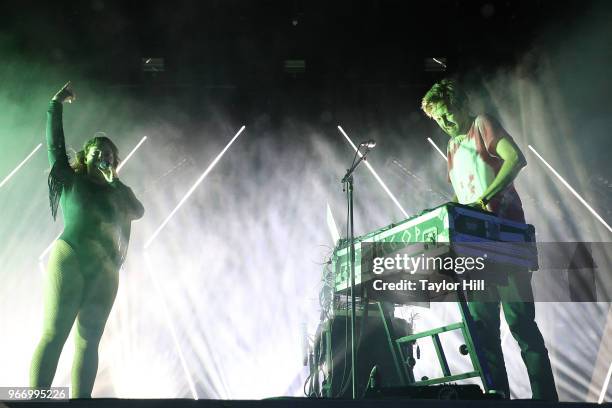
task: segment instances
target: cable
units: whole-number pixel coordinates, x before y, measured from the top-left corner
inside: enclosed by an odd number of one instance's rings
[[[345,304],[345,334],[344,338],[345,342],[344,353],[344,366],[343,370],[342,379],[340,383],[339,393],[334,396],[337,397],[343,394],[345,390],[347,385],[345,382],[346,376],[346,372],[348,356],[348,317],[349,303],[347,298],[347,302]],[[345,191],[347,194],[347,209],[346,236],[349,237],[349,204],[349,198],[348,196],[350,193],[346,187],[347,183],[345,183]],[[349,253],[349,259],[350,257],[350,251]],[[350,245],[352,243],[347,243]],[[350,370],[349,374],[352,372]],[[347,278],[350,279],[350,276]],[[332,358],[333,361],[333,355]]]

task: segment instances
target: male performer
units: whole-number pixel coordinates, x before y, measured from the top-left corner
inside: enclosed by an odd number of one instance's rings
[[[447,146],[448,176],[455,192],[453,201],[491,211],[500,217],[525,223],[521,201],[513,185],[513,181],[526,162],[522,153],[511,137],[493,117],[483,114],[473,117],[468,110],[467,96],[453,80],[445,79],[433,85],[422,100],[422,109],[431,118],[451,137]],[[507,323],[513,336],[520,346],[522,357],[527,369],[534,399],[558,400],[556,389],[547,350],[542,336],[535,321],[535,310],[533,301],[516,301],[518,292],[521,300],[533,298],[530,281],[530,273],[509,273],[508,282],[502,285],[495,285]],[[469,302],[469,307],[476,324],[483,354],[492,376],[495,388],[504,393],[506,398],[510,397],[509,386],[500,341],[500,301],[490,302]]]

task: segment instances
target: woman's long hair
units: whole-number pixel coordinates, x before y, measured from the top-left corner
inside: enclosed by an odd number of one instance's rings
[[[79,174],[85,174],[87,170],[85,160],[89,149],[99,143],[108,145],[111,149],[113,153],[113,160],[112,167],[116,169],[120,161],[118,156],[119,152],[117,146],[108,138],[104,132],[98,132],[84,144],[83,149],[77,152],[76,153],[70,164],[74,171]]]
[[[82,150],[76,153],[72,160],[70,161],[70,165],[75,173],[84,175],[87,171],[85,160],[89,149],[99,143],[106,143],[111,149],[113,153],[113,161],[112,166],[116,169],[120,161],[118,156],[119,152],[117,146],[102,132],[97,132],[94,136],[85,143]],[[57,167],[57,161],[52,168],[48,180],[50,205],[53,218],[55,221],[60,199],[64,187],[65,179],[61,176]]]

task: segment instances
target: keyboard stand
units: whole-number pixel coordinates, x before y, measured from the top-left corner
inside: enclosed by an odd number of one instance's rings
[[[395,340],[395,342],[398,346],[404,343],[414,343],[418,339],[427,337],[431,337],[434,345],[443,376],[431,379],[427,378],[414,382],[409,385],[430,385],[451,382],[476,377],[480,378],[486,393],[496,389],[491,376],[479,343],[474,320],[469,310],[465,295],[461,289],[456,290],[458,300],[457,304],[461,313],[462,321],[423,332],[402,337]],[[463,336],[465,343],[460,348],[459,352],[464,355],[469,355],[473,367],[472,371],[456,374],[451,373],[439,335],[454,330],[460,330]],[[401,347],[397,347],[402,361],[405,361],[405,357],[401,353]],[[459,282],[456,278],[454,282]]]

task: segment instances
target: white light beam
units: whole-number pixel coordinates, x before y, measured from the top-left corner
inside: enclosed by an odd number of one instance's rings
[[[116,169],[117,173],[121,170],[124,165],[131,157],[140,146],[147,140],[147,136],[144,136],[140,141],[132,150],[126,157],[125,159],[121,161],[121,162]]]
[[[116,170],[118,174],[119,172],[123,166],[131,157],[147,138],[147,136],[144,136],[141,140],[132,150],[128,155],[120,164]],[[60,237],[62,232],[60,232],[53,240],[49,245],[41,254],[39,257],[39,261],[42,261],[44,258],[52,248],[56,240]]]
[[[41,254],[39,257],[39,261],[43,262],[42,261],[46,255],[50,252],[53,246],[57,240],[61,235],[62,232],[60,232],[52,241],[48,246]]]
[[[529,144],[528,147],[551,171],[563,184],[590,212],[594,215],[596,219],[602,223],[608,230],[608,231],[612,232],[612,228],[576,191],[540,154]]]
[[[610,381],[612,374],[612,361],[611,363],[605,379],[599,398],[598,403],[601,404],[603,403]]]
[[[186,360],[179,342],[176,330],[171,317],[169,309],[160,284],[155,276],[147,251],[144,252],[145,261],[149,275],[158,293],[158,298],[161,302],[164,312],[164,316],[169,329],[180,360],[181,364],[186,376],[188,384],[194,400],[198,400],[199,398],[191,375],[188,368]]]
[[[364,161],[364,162],[375,178],[391,199],[396,205],[404,215],[408,219],[409,215],[404,209],[396,198],[389,189],[376,172],[373,168],[368,161]],[[354,150],[358,152],[359,156],[362,157],[361,153],[340,125],[336,126],[353,148]]]
[[[440,65],[445,69],[447,68],[447,65],[443,62],[440,60],[436,58],[433,58],[432,56],[432,60]]]
[[[178,210],[186,201],[208,174],[238,137],[242,133],[245,128],[244,124],[235,135],[225,147],[217,156],[211,163],[204,172],[193,185],[177,205],[156,230],[146,243],[145,242],[144,249],[149,248],[148,247]]]
[[[36,147],[21,163],[4,178],[0,184],[0,188],[21,168],[34,154],[42,145],[42,143],[39,143]]]
[[[428,137],[427,139],[430,144],[435,148],[446,161],[448,161],[448,159],[444,153],[442,151],[431,138]]]
[[[332,238],[334,245],[339,241],[340,237],[340,233],[332,213],[332,212],[328,202],[326,205],[326,218],[328,229]]]

